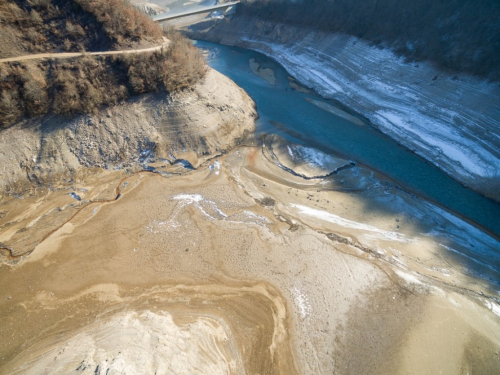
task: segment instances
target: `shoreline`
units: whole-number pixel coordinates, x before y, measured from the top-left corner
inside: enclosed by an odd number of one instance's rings
[[[400,190],[406,193],[427,201],[445,211],[468,223],[472,226],[480,230],[489,236],[500,242],[500,232],[498,234],[477,222],[454,210],[445,206],[434,199],[421,193],[416,192],[409,186],[401,181],[389,176],[377,169],[358,161],[356,161],[357,166],[364,167],[375,172],[391,182],[395,188]],[[293,137],[305,142],[309,145],[319,150],[324,151],[333,156],[348,159],[348,155],[339,152],[302,137],[298,134],[294,134]],[[426,160],[431,168],[436,168],[436,166]],[[479,193],[477,193],[489,200],[491,199]],[[497,202],[493,200],[490,200],[496,204]],[[414,153],[413,151],[409,150],[407,151]],[[468,188],[464,185],[461,185],[465,188]],[[375,130],[380,131],[380,130],[375,128]],[[401,145],[399,146],[403,147],[405,146]]]
[[[372,116],[389,106],[391,101],[398,103],[398,99],[392,98],[390,91],[379,92],[377,86],[369,87],[361,86],[366,82],[377,81],[373,76],[365,76],[357,71],[356,66],[362,63],[345,61],[344,56],[350,56],[355,60],[355,51],[366,49],[365,53],[369,55],[373,51],[375,61],[379,58],[396,70],[400,68],[399,59],[393,58],[391,61],[390,52],[377,50],[372,47],[365,46],[364,42],[340,35],[317,34],[313,31],[305,29],[300,29],[285,25],[270,25],[262,21],[236,16],[231,21],[219,22],[202,22],[185,29],[184,32],[191,38],[210,41],[216,43],[250,49],[270,57],[281,65],[302,84],[312,89],[324,98],[338,100],[346,106],[370,120],[373,126],[413,152],[427,160],[461,184],[497,202],[500,189],[500,176],[495,177],[479,176],[467,170],[471,165],[465,167],[456,161],[452,162],[448,158],[447,153],[452,150],[443,142],[443,149],[436,147],[442,151],[434,156],[429,154],[432,149],[419,148],[418,142],[423,144],[418,134],[399,136],[379,121]],[[462,132],[462,140],[459,144],[461,152],[470,151],[472,160],[490,160],[486,162],[477,164],[475,168],[486,168],[493,163],[493,160],[500,160],[500,154],[490,155],[494,159],[481,159],[487,153],[495,149],[495,137],[482,139],[480,134],[485,131],[494,132],[494,128],[488,115],[491,111],[492,98],[494,97],[494,85],[486,86],[481,84],[484,88],[483,93],[480,87],[475,91],[471,93],[471,101],[481,100],[489,111],[488,113],[477,115],[477,121],[471,119]],[[406,64],[411,71],[408,76],[399,81],[391,76],[385,77],[397,88],[406,88],[411,92],[414,88],[409,82],[406,86],[404,79],[411,78],[422,81],[424,73],[432,74],[432,68],[424,63],[419,63],[420,68],[416,68],[411,64]],[[426,114],[429,118],[421,123],[434,121],[435,126],[443,127],[447,137],[452,129],[460,129],[460,126],[448,124],[451,120],[448,115],[430,111]],[[434,81],[428,89],[422,82],[419,86],[423,91],[420,105],[413,103],[412,107],[423,105],[440,108],[431,101],[427,103],[425,98],[427,90],[437,90],[441,93],[446,92],[447,85],[460,85],[460,81],[444,80],[441,85],[433,89]],[[332,58],[330,69],[340,69],[331,77],[324,77],[316,80],[308,76],[306,72],[310,70],[319,76],[322,65],[326,68],[326,61]],[[330,40],[334,47],[321,50],[327,47],[327,42],[320,43],[317,50],[307,44],[306,40],[321,36]],[[467,106],[462,105],[464,113],[461,112],[454,102],[452,106],[456,114],[454,118],[474,118]],[[354,75],[360,75],[350,78],[361,81],[357,87],[360,91],[359,95],[354,93],[354,87],[350,87],[348,74],[342,71],[348,68],[352,70]],[[472,91],[471,84],[466,83],[473,78],[465,76],[460,78],[464,80],[463,87],[458,91],[462,92],[461,101],[468,95],[467,88]],[[310,67],[305,56],[314,51],[322,57],[325,61],[316,61],[311,56]],[[420,94],[417,89],[411,96],[410,100],[416,100]],[[474,133],[475,125],[478,134],[470,138],[463,131]],[[408,111],[419,118],[423,116],[420,111]],[[402,105],[406,105],[406,95],[401,94]],[[377,95],[384,98],[379,106],[376,101]],[[338,58],[339,64],[344,63],[347,68],[334,65]],[[306,59],[299,63],[292,59],[293,57]],[[469,147],[465,142],[472,141],[471,145],[480,142],[474,147]],[[298,43],[292,41],[294,35],[298,35]],[[266,35],[261,35],[261,30],[267,30]],[[488,173],[495,173],[490,168]],[[500,140],[500,134],[495,134],[496,136]],[[480,151],[485,154],[479,157]],[[435,73],[443,75],[443,71]],[[276,29],[276,34],[270,31]],[[340,81],[335,85],[335,79]],[[491,177],[491,184],[487,181]],[[334,49],[339,45],[338,51]],[[364,71],[369,68],[364,66]],[[481,181],[481,187],[477,181]],[[369,65],[368,59],[365,63]],[[455,91],[449,89],[450,93]],[[392,128],[396,129],[394,123]],[[412,140],[409,144],[408,138]],[[433,98],[438,94],[434,93]],[[309,70],[304,67],[309,66]]]
[[[419,188],[411,186],[411,182],[405,182],[396,177],[387,177],[402,189],[431,202],[444,210],[453,214],[459,217],[493,237],[500,240],[500,233],[489,227],[485,224],[477,221],[460,212],[455,208],[446,206],[445,203],[440,203],[437,199],[432,197],[424,191],[419,190]],[[396,142],[398,146],[404,149],[414,155],[423,160],[430,168],[446,175],[446,178],[453,180],[453,183],[457,183],[460,187],[470,191],[489,202],[496,207],[500,207],[500,203],[483,194],[472,189],[453,177],[448,175],[429,160],[427,160],[413,150],[408,148],[405,144],[401,144],[370,123],[368,126],[371,126],[375,131]],[[319,147],[317,143],[312,143],[314,147],[322,149],[339,156],[347,157],[345,154],[337,150],[333,150],[322,144]],[[384,175],[388,175],[378,168],[369,166],[373,170]],[[295,134],[291,135],[298,139],[310,142],[302,136]],[[261,53],[250,46],[240,48],[254,51]],[[266,55],[273,60],[278,64],[282,64],[278,61],[276,61],[272,55]],[[292,74],[287,68],[287,66],[283,66],[288,74]],[[366,163],[356,161],[362,165],[366,165]],[[335,102],[338,99],[328,99],[326,100],[331,100]],[[205,40],[208,38],[200,38]],[[351,108],[345,107],[349,110]],[[320,93],[317,94],[321,97]]]

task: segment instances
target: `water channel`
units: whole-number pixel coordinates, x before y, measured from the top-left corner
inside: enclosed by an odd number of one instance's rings
[[[322,109],[306,99],[320,101],[331,106],[335,106],[345,111],[338,103],[324,99],[313,93],[305,93],[295,90],[290,86],[287,72],[282,66],[262,54],[249,50],[225,46],[203,41],[196,41],[197,46],[209,51],[209,65],[213,68],[232,79],[250,95],[256,103],[260,118],[257,124],[257,132],[274,133],[294,142],[310,145],[328,153],[337,154],[378,171],[388,177],[408,191],[430,200],[499,237],[500,237],[500,204],[493,201],[465,187],[422,158],[403,147],[390,138],[374,128],[365,119],[365,125],[360,125],[360,121],[350,121]],[[249,65],[249,59],[254,59],[263,68],[273,69],[277,84],[273,85],[252,73]]]

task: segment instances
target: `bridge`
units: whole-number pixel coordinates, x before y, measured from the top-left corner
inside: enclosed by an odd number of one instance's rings
[[[188,16],[197,14],[210,12],[222,9],[226,9],[236,5],[241,2],[238,0],[237,1],[233,1],[221,4],[218,4],[210,6],[204,6],[186,11],[180,12],[168,12],[159,14],[152,17],[153,21],[159,22],[166,21]]]

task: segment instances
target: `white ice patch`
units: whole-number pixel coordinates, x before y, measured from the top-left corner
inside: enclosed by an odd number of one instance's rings
[[[212,209],[214,211],[223,218],[227,218],[227,215],[221,210],[220,210],[215,202],[205,199],[202,195],[198,194],[182,194],[172,197],[172,200],[182,201],[183,205],[194,204],[207,216],[213,219],[217,219],[205,210],[204,205],[199,203],[205,203],[208,209]]]
[[[349,220],[325,211],[318,210],[307,206],[295,204],[291,204],[292,207],[299,209],[299,213],[318,218],[322,220],[326,221],[348,228],[357,229],[371,232],[380,234],[386,238],[390,240],[402,242],[408,242],[402,234],[395,232],[385,231],[376,227],[370,225]]]
[[[327,83],[328,87],[336,93],[344,93],[344,91],[341,86],[332,80],[326,75],[319,71],[315,69],[310,69],[310,73],[317,77],[317,79],[323,81],[326,85]]]
[[[199,194],[182,194],[172,197],[172,200],[175,200],[184,201],[189,204],[192,203],[198,203],[204,200],[203,196]]]
[[[324,167],[330,164],[335,163],[335,159],[332,157],[316,149],[297,145],[287,146],[289,153],[294,161],[297,159],[302,160],[314,167]]]
[[[395,271],[397,275],[408,283],[411,284],[417,284],[422,285],[423,283],[417,278],[415,276],[408,273],[404,272],[400,270],[395,270]]]
[[[180,204],[177,210],[168,222],[153,223],[157,228],[161,226],[168,226],[174,228],[180,225],[175,221],[177,216],[186,205],[193,205],[199,209],[205,216],[212,220],[220,221],[224,221],[228,223],[241,224],[254,224],[262,227],[269,232],[267,225],[271,222],[266,218],[249,211],[242,211],[234,214],[228,215],[219,208],[216,203],[203,197],[201,194],[179,194],[171,198],[171,200],[179,201]],[[152,230],[148,227],[146,228],[150,230]]]
[[[213,171],[214,171],[216,175],[218,175],[220,174],[221,164],[219,161],[215,161],[215,162],[211,164],[209,168]]]
[[[303,319],[310,315],[312,309],[307,297],[298,287],[294,287],[292,290],[295,302],[300,314]]]
[[[265,217],[254,213],[249,211],[243,211],[243,214],[255,221],[260,221],[268,224],[272,222]]]
[[[500,305],[494,302],[490,301],[485,301],[486,307],[492,311],[496,316],[500,317]]]
[[[156,220],[153,220],[145,226],[145,229],[151,234],[156,234],[162,232],[164,228],[168,226],[175,227],[179,226],[179,224],[174,222],[168,222]]]
[[[500,179],[500,173],[497,167],[500,159],[497,144],[500,138],[498,109],[499,87],[463,74],[459,79],[453,79],[425,63],[409,64],[389,51],[370,46],[357,38],[338,34],[329,36],[313,32],[290,46],[242,37],[241,41],[248,47],[271,57],[284,66],[286,70],[302,84],[315,90],[324,97],[337,99],[365,116],[383,132],[463,182],[473,184],[482,184],[481,179]],[[325,42],[316,45],[310,42],[322,36]],[[438,73],[440,78],[435,82],[430,79]]]
[[[413,121],[407,121],[408,115],[393,111],[383,110],[375,111],[375,117],[389,130],[400,135],[404,131],[418,137],[413,140],[421,139],[420,146],[438,150],[449,159],[458,163],[465,169],[471,173],[481,176],[494,176],[497,172],[495,168],[482,161],[494,158],[490,153],[485,150],[475,148],[468,144],[463,144],[466,140],[459,135],[455,135],[448,129],[439,128],[439,134],[429,129],[436,129],[436,123],[431,122],[429,119],[415,114],[411,117]]]

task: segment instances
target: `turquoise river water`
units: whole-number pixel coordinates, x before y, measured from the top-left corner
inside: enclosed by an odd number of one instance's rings
[[[306,100],[308,98],[341,108],[338,103],[326,100],[313,93],[307,94],[292,89],[289,84],[288,75],[283,67],[266,56],[253,51],[201,41],[196,41],[197,46],[209,51],[209,65],[230,78],[246,91],[256,103],[260,118],[257,125],[257,132],[275,133],[294,142],[310,145],[328,153],[337,154],[373,169],[385,175],[409,192],[419,195],[464,218],[500,238],[500,204],[466,188],[446,174],[422,158],[403,147],[390,138],[368,124],[362,126],[344,119],[322,109]],[[252,57],[264,68],[270,68],[275,71],[276,85],[273,86],[250,71],[249,61]]]

